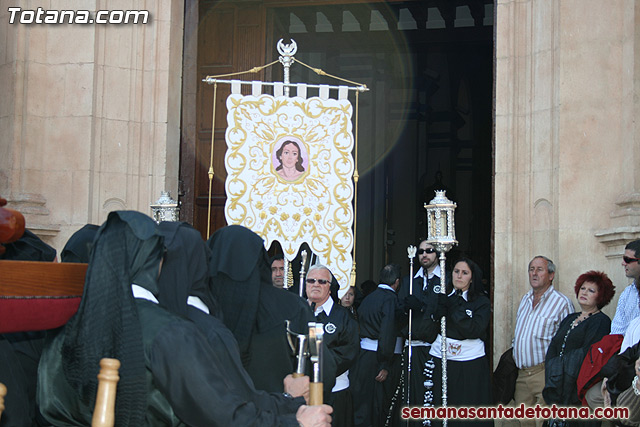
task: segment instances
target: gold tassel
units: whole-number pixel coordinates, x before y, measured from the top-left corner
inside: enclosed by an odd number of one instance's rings
[[[292,287],[294,283],[293,274],[292,264],[290,263],[289,262],[289,267],[287,271],[287,287],[290,288]]]
[[[350,277],[350,286],[356,287],[356,263],[354,259]]]

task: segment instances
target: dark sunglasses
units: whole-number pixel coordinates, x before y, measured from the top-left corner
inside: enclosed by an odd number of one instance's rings
[[[629,264],[635,262],[640,261],[640,258],[634,258],[626,256],[622,256],[623,260],[626,264]]]
[[[426,253],[430,254],[436,252],[435,249],[431,248],[426,248],[428,249],[419,249],[417,252],[418,255],[420,255],[424,253]]]
[[[307,284],[314,284],[317,282],[322,285],[325,285],[331,282],[329,280],[321,279],[307,278],[306,281]]]

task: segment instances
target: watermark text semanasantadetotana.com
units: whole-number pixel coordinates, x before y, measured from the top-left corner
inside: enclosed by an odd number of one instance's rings
[[[130,24],[128,23],[137,24],[139,23],[146,24],[149,20],[150,15],[148,10],[99,10],[94,12],[87,10],[46,10],[39,7],[35,10],[23,9],[17,6],[8,8],[10,24],[20,23],[21,24]]]
[[[629,411],[627,407],[601,408],[596,408],[592,413],[589,407],[561,407],[554,405],[549,407],[537,405],[530,408],[522,404],[516,407],[509,407],[501,405],[490,407],[438,407],[406,406],[401,409],[401,419],[408,419],[537,419],[549,419],[553,418],[564,419],[628,419]]]

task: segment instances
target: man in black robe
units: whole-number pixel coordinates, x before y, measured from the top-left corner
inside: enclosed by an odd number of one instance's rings
[[[438,332],[431,319],[431,314],[435,311],[438,301],[438,294],[441,290],[441,273],[436,249],[424,239],[420,239],[417,248],[417,258],[420,266],[413,278],[413,287],[410,294],[410,279],[408,275],[403,278],[401,287],[397,294],[404,314],[402,333],[406,340],[403,352],[404,370],[404,387],[402,397],[403,404],[407,404],[407,392],[409,395],[408,406],[424,406],[427,401],[427,388],[425,387],[427,363],[431,358],[429,351],[432,343],[436,337]],[[409,355],[409,340],[408,315],[411,311],[411,365],[407,363]],[[411,371],[407,371],[410,365]]]
[[[212,252],[210,265],[211,285],[212,292],[219,305],[225,325],[232,331],[238,343],[243,364],[251,377],[257,389],[273,392],[283,392],[283,378],[295,370],[295,361],[286,336],[286,320],[290,320],[290,327],[295,333],[308,335],[308,323],[316,321],[309,305],[297,295],[274,287],[272,283],[270,265],[262,238],[252,231],[239,225],[231,225],[218,230],[210,238],[207,243]],[[326,357],[323,366],[331,370],[332,358]],[[323,387],[334,387],[332,383],[325,383]]]
[[[390,264],[381,269],[378,288],[364,299],[358,310],[360,329],[360,352],[350,375],[355,412],[355,426],[383,426],[388,421],[389,425],[399,425],[398,415],[401,402],[396,392],[400,374],[400,363],[403,341],[400,336],[396,315],[398,311],[398,299],[396,293],[400,287],[401,268],[394,264]]]
[[[323,372],[323,380],[331,378],[331,382],[336,383],[333,388],[324,387],[325,403],[332,405],[334,409],[332,426],[353,426],[353,404],[349,384],[348,370],[354,362],[359,350],[359,340],[357,323],[346,309],[338,304],[332,297],[332,274],[328,268],[319,264],[310,267],[306,277],[306,293],[310,302],[314,308],[314,313],[317,322],[324,323],[324,341],[329,354],[333,359],[337,369],[332,372]]]

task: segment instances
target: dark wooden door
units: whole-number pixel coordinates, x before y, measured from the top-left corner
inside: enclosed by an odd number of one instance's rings
[[[214,86],[201,82],[205,76],[227,74],[247,70],[264,63],[265,12],[262,2],[247,2],[193,1],[188,3],[185,21],[185,78],[197,77],[195,86],[185,82],[187,92],[183,97],[183,108],[180,176],[181,218],[191,223],[206,236],[209,224],[210,233],[226,225],[224,207],[226,198],[224,184],[226,176],[224,165],[224,156],[226,151],[225,130],[227,126],[225,101],[230,92],[229,84],[217,84],[214,124],[213,110]],[[263,73],[229,77],[226,79],[259,80],[264,78]],[[209,177],[212,148],[213,145],[213,179],[211,183]],[[211,184],[210,221],[209,216],[209,190]],[[193,25],[197,20],[197,31],[189,30]],[[195,55],[195,67],[188,62],[194,62]]]
[[[403,1],[315,0],[208,1],[187,0],[185,19],[183,114],[181,154],[181,215],[206,235],[209,224],[211,232],[225,225],[224,167],[226,116],[225,100],[229,92],[229,85],[218,84],[214,138],[211,219],[208,223],[209,164],[211,149],[213,88],[201,82],[203,76],[239,72],[269,63],[279,57],[275,47],[279,38],[294,39],[298,45],[296,59],[335,75],[367,84],[371,91],[360,97],[359,152],[358,166],[360,177],[358,191],[356,255],[359,282],[368,278],[376,279],[377,271],[388,262],[406,262],[406,246],[425,233],[423,202],[431,200],[434,187],[448,188],[447,194],[460,206],[456,214],[460,244],[456,250],[471,256],[489,273],[491,246],[491,179],[492,33],[492,0],[407,0]],[[294,64],[291,82],[341,84],[318,75],[298,64]],[[282,81],[282,66],[277,64],[260,73],[235,77],[247,80]]]

